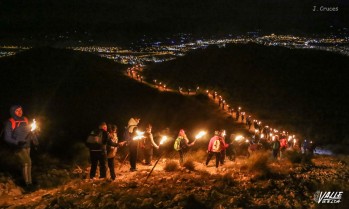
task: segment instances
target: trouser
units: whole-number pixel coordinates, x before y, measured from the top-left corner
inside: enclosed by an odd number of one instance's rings
[[[236,152],[234,147],[231,145],[230,145],[227,150],[227,155],[230,160],[235,161],[236,156]]]
[[[102,151],[90,151],[91,168],[90,173],[90,178],[94,178],[95,177],[98,163],[99,163],[100,174],[99,178],[105,178],[106,176],[106,157],[104,152]]]
[[[222,164],[224,164],[226,155],[226,150],[225,149],[221,151],[220,162]]]
[[[187,151],[183,149],[181,149],[180,151],[179,149],[180,162],[181,166],[184,162],[184,159]]]
[[[284,154],[286,150],[287,149],[283,147],[283,148],[280,149],[280,159],[284,157]]]
[[[32,184],[31,169],[31,163],[30,152],[30,148],[21,148],[16,154],[19,159],[22,169],[22,173],[23,179],[26,185]]]
[[[133,144],[129,146],[129,156],[130,156],[129,158],[131,169],[132,170],[136,169],[137,155],[138,155],[137,144]]]
[[[115,170],[114,157],[110,158],[107,159],[108,165],[108,166],[110,173],[111,179],[113,179],[113,181],[116,177]]]
[[[273,149],[272,152],[273,152],[273,156],[276,160],[277,159],[278,153],[279,150],[277,149]]]
[[[145,164],[151,164],[153,153],[153,148],[146,148],[142,151],[144,151]]]
[[[216,157],[216,168],[218,168],[219,164],[219,163],[221,160],[221,153],[219,152],[209,152],[207,157],[206,164],[207,166],[213,155],[217,156]]]

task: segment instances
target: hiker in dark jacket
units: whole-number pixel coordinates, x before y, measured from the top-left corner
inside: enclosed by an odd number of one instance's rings
[[[113,142],[109,137],[107,130],[107,124],[104,122],[102,122],[97,130],[93,130],[90,134],[90,136],[97,136],[97,137],[96,141],[87,141],[87,145],[90,150],[90,158],[91,164],[90,175],[90,179],[94,179],[96,174],[97,166],[98,164],[99,166],[100,174],[99,178],[102,179],[106,178],[106,163],[107,151],[106,149],[107,145],[117,147],[121,145],[121,144]]]
[[[249,115],[246,119],[246,125],[247,125],[249,130],[250,130],[252,123],[252,117]]]
[[[272,147],[272,151],[274,159],[277,159],[280,148],[280,144],[279,137],[277,136],[275,136],[274,140],[273,138]]]
[[[10,112],[11,118],[6,122],[5,127],[4,135],[5,137],[5,141],[13,147],[14,147],[15,153],[18,158],[22,168],[22,173],[25,185],[28,187],[32,187],[32,179],[31,172],[32,162],[30,156],[30,152],[31,144],[38,145],[38,141],[35,133],[31,131],[31,128],[26,117],[23,116],[23,112],[22,107],[18,105],[15,105],[10,108]]]

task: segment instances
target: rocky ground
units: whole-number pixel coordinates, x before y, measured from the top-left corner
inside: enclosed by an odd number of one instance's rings
[[[169,158],[161,159],[150,177],[146,179],[152,167],[139,164],[137,172],[128,172],[129,165],[117,166],[117,180],[112,182],[108,180],[92,180],[83,178],[88,171],[77,168],[70,171],[65,170],[72,178],[61,186],[50,188],[39,188],[35,191],[28,193],[21,188],[16,186],[11,180],[2,175],[0,187],[0,208],[34,208],[38,209],[45,208],[333,208],[347,208],[348,202],[347,198],[349,170],[346,162],[337,158],[325,156],[317,156],[312,159],[312,164],[294,164],[285,159],[277,161],[268,161],[266,168],[250,168],[249,159],[242,157],[237,158],[235,162],[229,160],[222,166],[217,169],[214,166],[214,158],[207,167],[201,162],[194,162],[195,169],[182,167],[170,172],[163,170]],[[317,190],[324,191],[344,191],[342,202],[338,204],[318,204],[313,200],[314,194]],[[51,176],[53,182],[55,176]]]

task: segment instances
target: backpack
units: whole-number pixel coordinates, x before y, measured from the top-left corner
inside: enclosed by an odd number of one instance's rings
[[[102,144],[102,142],[103,132],[101,131],[95,132],[97,131],[92,131],[87,138],[86,143],[89,144]]]
[[[132,133],[129,132],[129,128],[133,126],[136,127],[138,126],[136,125],[132,125],[130,126],[126,126],[124,131],[123,134],[123,139],[124,141],[128,141],[132,139]]]
[[[219,138],[216,138],[213,144],[212,148],[212,152],[220,152],[221,150],[221,140],[220,142]]]
[[[174,144],[174,149],[177,151],[181,150],[182,146],[181,148],[181,142],[183,138],[181,137],[177,137]]]

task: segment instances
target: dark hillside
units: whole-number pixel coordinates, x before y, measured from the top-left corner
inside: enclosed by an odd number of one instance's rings
[[[205,163],[207,144],[215,128],[225,128],[228,133],[247,134],[244,125],[235,123],[220,111],[216,105],[203,95],[189,96],[168,92],[162,92],[130,79],[122,74],[123,66],[93,55],[79,52],[49,48],[36,48],[14,56],[0,59],[2,97],[0,107],[1,120],[8,118],[10,105],[17,103],[22,105],[27,116],[36,118],[42,130],[39,140],[41,144],[38,151],[30,150],[33,161],[33,189],[21,188],[21,176],[12,151],[4,148],[0,142],[0,208],[119,208],[123,209],[176,208],[317,208],[314,198],[315,191],[343,191],[345,195],[348,190],[348,157],[318,156],[305,162],[306,156],[290,150],[294,154],[273,161],[271,151],[255,152],[248,158],[240,153],[234,158],[227,157],[223,165],[216,168],[213,159],[206,167]],[[179,128],[185,128],[191,141],[199,129],[205,129],[210,132],[207,137],[199,140],[186,155],[186,162],[180,167],[178,163],[178,153],[173,152],[173,140],[165,144],[170,152],[154,151],[153,164],[158,166],[151,172],[152,167],[139,162],[135,173],[130,171],[123,151],[128,151],[126,146],[119,149],[115,161],[116,179],[89,179],[90,170],[88,158],[89,152],[82,142],[86,139],[88,132],[102,120],[117,124],[120,130],[135,113],[141,117],[141,127],[151,122],[155,133],[168,126],[172,132],[172,136],[177,133]],[[345,196],[337,208],[344,208],[348,201]]]
[[[141,117],[141,127],[152,122],[155,133],[169,126],[174,136],[180,128],[185,128],[192,134],[199,129],[206,128],[227,128],[226,130],[237,129],[227,122],[228,119],[218,115],[216,109],[209,105],[208,99],[204,97],[193,98],[171,93],[161,93],[147,86],[138,83],[122,75],[122,71],[126,66],[120,65],[108,60],[86,53],[50,48],[36,48],[11,57],[0,59],[1,73],[0,84],[3,91],[0,109],[1,120],[5,121],[9,116],[9,107],[13,104],[21,104],[24,108],[25,114],[31,118],[37,118],[43,131],[41,136],[42,146],[46,145],[49,152],[62,156],[62,150],[65,150],[64,157],[70,159],[77,154],[69,152],[69,148],[73,147],[71,142],[83,142],[91,129],[95,128],[100,121],[117,124],[120,136],[129,118],[135,114]]]
[[[186,56],[176,60],[151,66],[147,74],[154,78],[165,81],[171,86],[195,87],[197,85],[207,88],[216,90],[230,98],[230,103],[236,106],[243,105],[244,109],[253,114],[258,118],[270,124],[300,133],[305,137],[310,137],[322,142],[343,142],[348,139],[348,121],[349,115],[347,97],[349,96],[347,71],[349,67],[349,58],[341,55],[326,52],[310,50],[297,50],[278,47],[269,47],[252,44],[245,45],[229,45],[225,48],[209,47],[208,49],[195,51]]]

